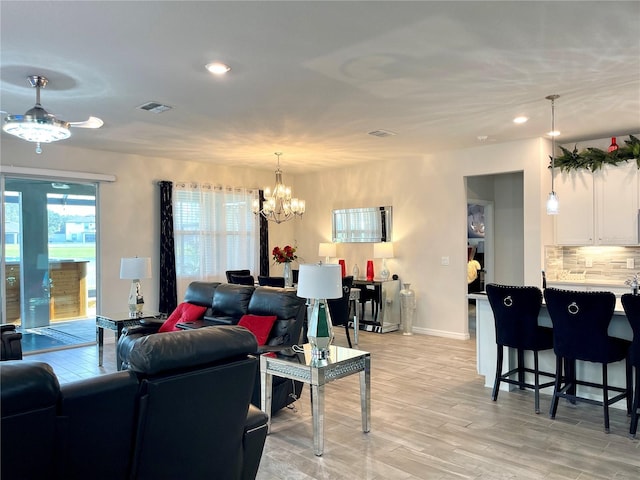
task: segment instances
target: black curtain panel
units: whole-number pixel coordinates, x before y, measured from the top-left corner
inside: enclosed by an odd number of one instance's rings
[[[177,306],[177,289],[175,260],[172,194],[173,183],[170,181],[160,181],[158,184],[160,188],[160,261],[159,284],[159,312],[169,314],[174,311]]]
[[[260,214],[259,216],[260,222],[260,230],[259,234],[260,248],[259,260],[260,276],[269,276],[269,266],[270,258],[268,234],[268,220]],[[259,206],[260,210],[263,208],[264,196],[263,190],[259,190]]]

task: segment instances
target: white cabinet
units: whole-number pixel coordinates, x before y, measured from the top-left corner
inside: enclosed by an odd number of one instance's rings
[[[556,190],[560,203],[560,213],[555,219],[555,231],[556,245],[635,245],[639,244],[638,231],[638,212],[640,196],[639,185],[639,173],[634,161],[618,166],[606,166],[594,173],[584,170],[560,173],[556,174]]]
[[[596,244],[605,245],[635,245],[639,243],[638,232],[638,213],[639,203],[638,170],[634,161],[622,166],[607,166],[600,170],[594,175],[596,215]]]

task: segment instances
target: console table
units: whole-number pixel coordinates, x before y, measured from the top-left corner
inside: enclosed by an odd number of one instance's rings
[[[316,456],[322,456],[324,445],[324,388],[326,383],[357,373],[360,377],[360,389],[362,430],[366,433],[370,431],[370,353],[363,351],[337,346],[330,346],[330,355],[328,360],[312,362],[311,347],[308,343],[303,345],[304,361],[298,363],[290,357],[279,357],[274,354],[261,354],[260,359],[261,387],[261,409],[268,414],[268,432],[270,432],[271,424],[272,377],[275,376],[297,380],[310,385],[313,423],[314,451]]]
[[[370,321],[364,319],[364,315],[362,315],[359,321],[361,330],[384,333],[398,330],[400,325],[400,304],[399,300],[400,284],[400,280],[376,280],[370,281],[359,279],[354,279],[353,283],[353,287],[361,290],[360,298],[366,298],[362,291],[374,291],[374,300],[378,305],[378,312],[374,319]]]

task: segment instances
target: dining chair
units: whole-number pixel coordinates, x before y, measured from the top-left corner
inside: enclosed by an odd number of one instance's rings
[[[258,284],[261,286],[267,286],[284,288],[285,284],[284,277],[258,276]]]
[[[353,282],[353,276],[347,276],[342,278],[342,289],[343,293],[341,298],[335,299],[328,299],[327,302],[333,326],[344,326],[347,340],[349,348],[352,348],[352,344],[349,332],[350,310],[350,299],[351,289]]]

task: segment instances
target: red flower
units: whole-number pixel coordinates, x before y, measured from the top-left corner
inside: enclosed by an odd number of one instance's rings
[[[298,258],[295,253],[298,248],[287,245],[282,249],[276,246],[272,251],[273,258],[275,262],[279,264],[282,263],[289,263],[294,261]]]

